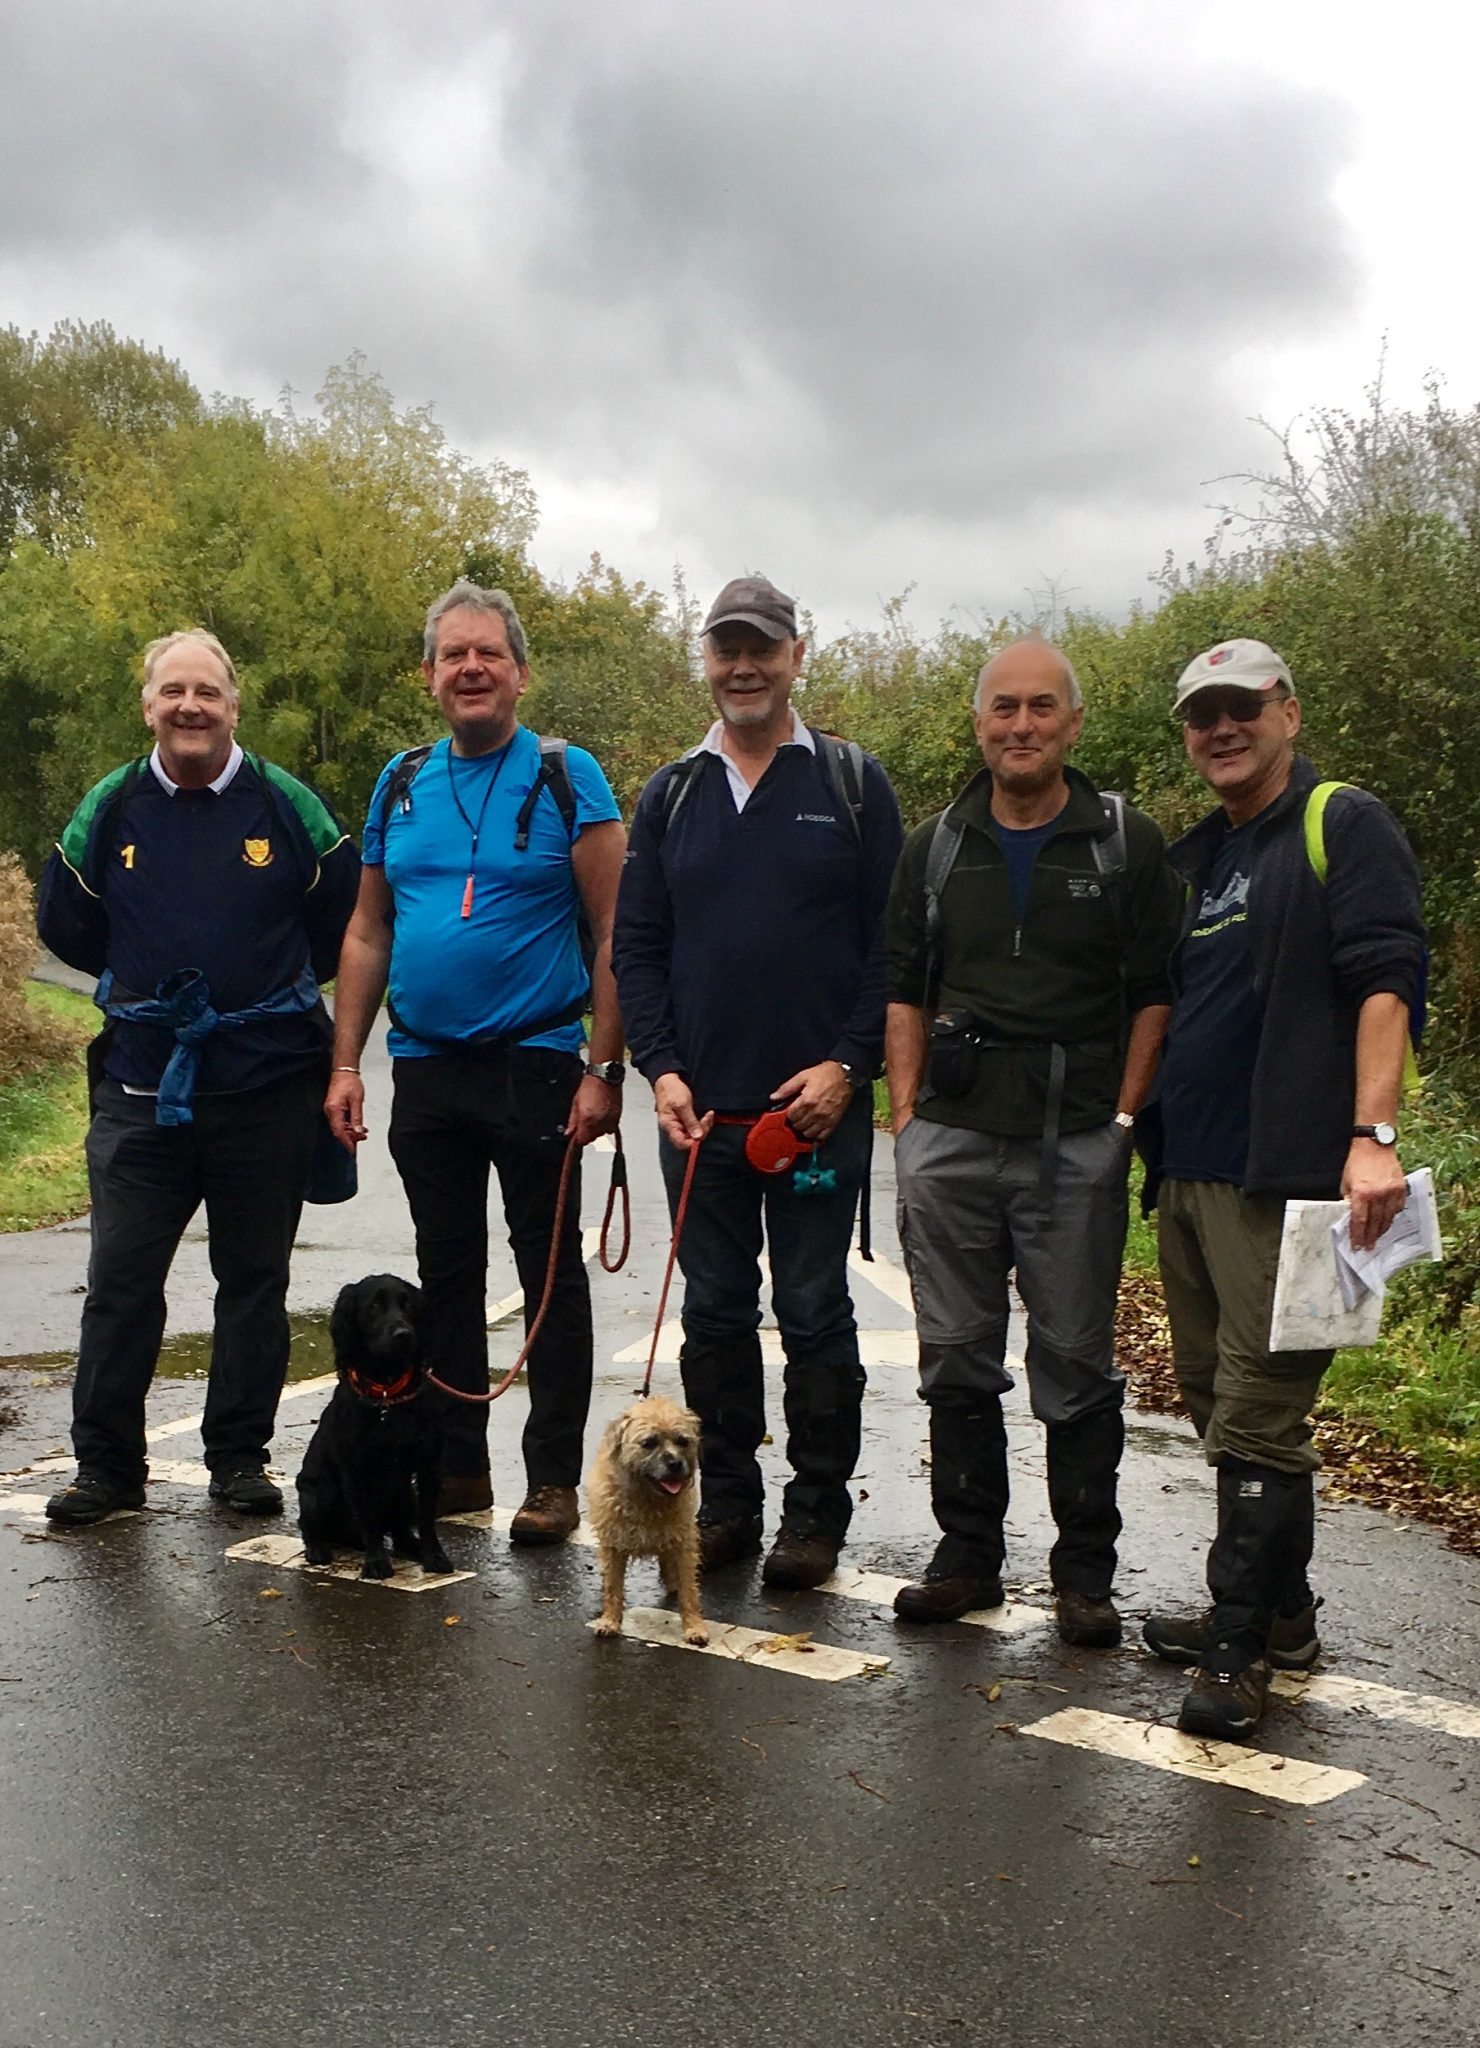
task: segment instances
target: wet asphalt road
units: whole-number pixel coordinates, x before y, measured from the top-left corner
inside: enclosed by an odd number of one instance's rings
[[[1174,1775],[1141,1758],[1176,1712],[1180,1677],[1137,1651],[1070,1652],[1029,1612],[1021,1632],[899,1630],[881,1596],[769,1595],[746,1566],[706,1583],[709,1616],[891,1660],[887,1672],[822,1683],[763,1651],[747,1664],[588,1633],[598,1602],[593,1552],[514,1553],[499,1530],[443,1525],[461,1580],[414,1594],[228,1557],[228,1548],[293,1525],[248,1523],[208,1508],[192,1426],[160,1438],[149,1512],[87,1532],[49,1534],[33,1505],[55,1480],[19,1470],[65,1445],[66,1391],[54,1376],[0,1371],[0,1392],[24,1411],[1,1445],[0,1583],[0,2048],[294,2043],[599,2048],[599,2044],[1120,2044],[1471,2043],[1480,2038],[1480,1714],[1480,1570],[1422,1530],[1354,1506],[1322,1508],[1319,1556],[1329,1673],[1396,1692],[1275,1706],[1257,1745],[1278,1766],[1254,1789]],[[1208,1480],[1184,1429],[1136,1419],[1127,1462],[1121,1602],[1133,1617],[1195,1588],[1209,1512]],[[930,1550],[923,1416],[904,1362],[872,1368],[858,1513],[845,1561],[884,1574],[916,1571]],[[612,1360],[651,1329],[666,1236],[645,1101],[629,1107],[637,1205],[634,1259],[618,1281],[596,1273],[598,1422],[628,1400],[641,1366]],[[300,1301],[323,1304],[340,1280],[383,1262],[411,1267],[405,1211],[383,1180],[366,1213],[314,1211]],[[75,1318],[80,1236],[59,1231],[1,1262],[0,1351],[30,1350],[39,1320]],[[1017,1396],[1010,1583],[1026,1610],[1045,1606],[1047,1530],[1036,1434]],[[857,1282],[859,1320],[879,1358],[908,1358],[885,1144],[875,1167],[882,1284]],[[1029,1731],[1071,1708],[1118,1718],[1133,1757],[1059,1745]],[[502,1508],[518,1504],[519,1388],[494,1410],[495,1489]],[[1304,1761],[1362,1780],[1306,1807],[1276,1795]],[[276,1464],[293,1472],[322,1396],[285,1400]],[[156,1431],[198,1413],[199,1386],[160,1382],[150,1408]],[[1401,1719],[1416,1694],[1449,1703],[1437,1729]],[[637,1565],[628,1598],[658,1606],[653,1568]],[[506,1255],[489,1280],[494,1298],[515,1286]],[[493,1337],[496,1360],[518,1344],[509,1321]]]

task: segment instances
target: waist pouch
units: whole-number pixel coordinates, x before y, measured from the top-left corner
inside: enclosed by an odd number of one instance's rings
[[[928,1053],[928,1079],[933,1094],[949,1101],[968,1095],[976,1081],[983,1042],[974,1017],[965,1009],[949,1008],[937,1013],[931,1024]]]

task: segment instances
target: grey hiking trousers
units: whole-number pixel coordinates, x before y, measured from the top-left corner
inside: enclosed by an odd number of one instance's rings
[[[1095,1410],[1122,1404],[1124,1380],[1114,1363],[1114,1317],[1126,1229],[1130,1137],[1114,1123],[1060,1136],[1052,1201],[1045,1206],[1038,1188],[1041,1146],[1038,1137],[1003,1137],[943,1125],[914,1116],[895,1142],[899,1232],[915,1300],[923,1399],[971,1393],[999,1395],[1015,1385],[1004,1361],[1009,1311],[1008,1276],[1012,1269],[1028,1316],[1027,1371],[1033,1414],[1049,1426],[1072,1422]]]

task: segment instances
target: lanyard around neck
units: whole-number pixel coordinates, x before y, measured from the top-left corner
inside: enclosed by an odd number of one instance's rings
[[[463,892],[460,915],[463,920],[470,919],[473,905],[476,859],[480,836],[489,801],[514,743],[512,736],[499,755],[498,762],[485,788],[476,821],[470,819],[459,795],[452,763],[452,750],[450,741],[446,758],[449,785],[455,807],[470,833],[469,867]]]

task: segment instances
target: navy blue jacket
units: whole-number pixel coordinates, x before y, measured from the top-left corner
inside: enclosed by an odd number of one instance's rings
[[[615,918],[613,959],[626,1035],[635,1063],[650,1082],[671,1071],[688,1080],[698,1111],[755,1114],[767,1108],[774,1090],[801,1069],[832,1058],[871,1074],[881,1065],[885,1009],[884,910],[903,835],[898,807],[884,770],[872,756],[863,756],[861,829],[856,832],[821,759],[799,744],[781,746],[742,810],[737,813],[723,760],[711,753],[698,756],[690,787],[665,832],[663,792],[673,764],[649,779],[634,816]]]
[[[1253,821],[1257,850],[1247,905],[1256,994],[1263,1011],[1251,1090],[1251,1133],[1243,1191],[1334,1200],[1350,1147],[1355,1105],[1357,1020],[1362,1004],[1373,994],[1391,991],[1412,1007],[1421,996],[1425,954],[1425,932],[1418,866],[1396,817],[1372,794],[1352,787],[1332,795],[1323,820],[1329,872],[1323,884],[1307,856],[1304,837],[1305,801],[1320,779],[1310,760],[1297,756],[1287,790]],[[1190,926],[1228,822],[1219,808],[1171,846],[1168,857],[1191,885],[1186,916]],[[1148,1162],[1147,1201],[1153,1200],[1160,1155],[1159,1104],[1138,1119],[1137,1136]],[[1171,965],[1175,991],[1186,926]],[[1175,999],[1169,1030],[1176,1031]]]

